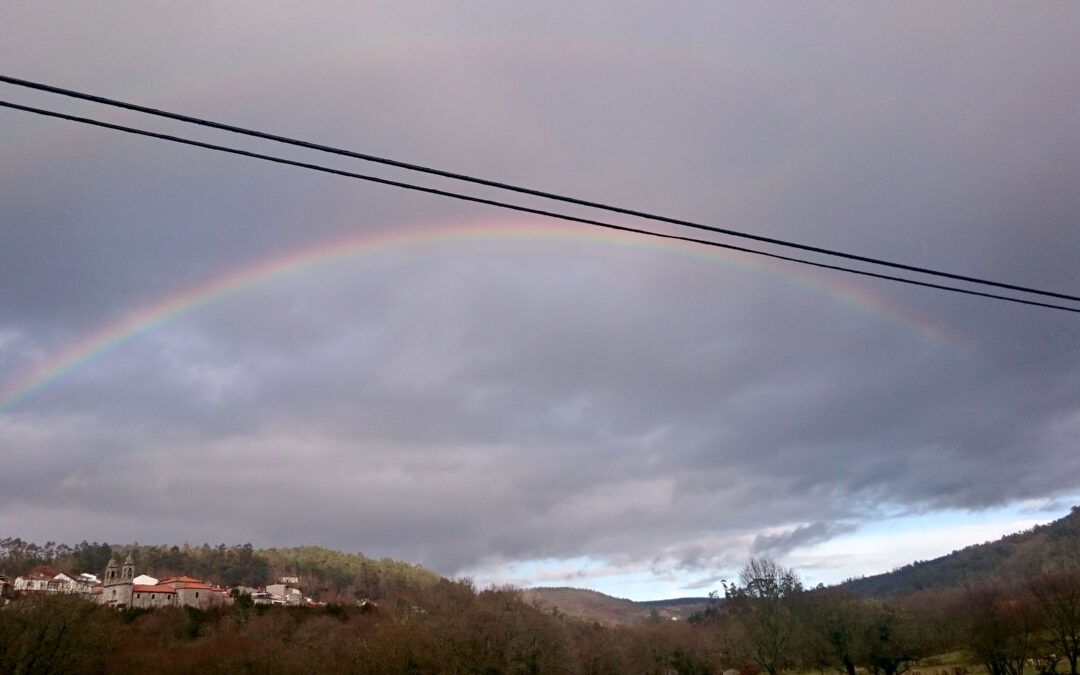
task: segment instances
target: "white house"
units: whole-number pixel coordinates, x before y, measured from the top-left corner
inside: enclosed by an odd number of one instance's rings
[[[94,583],[85,577],[94,575],[79,575],[73,578],[46,565],[41,565],[33,569],[25,575],[16,578],[13,585],[16,591],[35,593],[74,593],[87,595],[91,593]]]
[[[286,584],[271,584],[266,587],[266,591],[272,596],[276,604],[299,605],[304,605],[306,601],[302,591]]]

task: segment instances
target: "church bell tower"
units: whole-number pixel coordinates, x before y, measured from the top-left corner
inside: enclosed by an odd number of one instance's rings
[[[121,567],[113,557],[106,566],[100,603],[116,607],[131,607],[134,573],[134,560],[130,554]]]

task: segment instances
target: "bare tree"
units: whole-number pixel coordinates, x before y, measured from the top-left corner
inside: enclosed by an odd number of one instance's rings
[[[970,642],[973,652],[985,665],[990,675],[1022,675],[1026,661],[1033,655],[1035,637],[1037,633],[1036,616],[1026,598],[1020,598],[1009,595],[998,588],[985,588],[972,591],[968,594],[968,610],[970,614]]]
[[[739,584],[725,587],[729,599],[744,624],[753,660],[770,675],[775,675],[790,662],[791,645],[795,632],[795,613],[792,605],[795,598],[802,590],[802,585],[795,572],[769,559],[751,558],[739,574]]]
[[[1073,570],[1068,572],[1043,575],[1029,582],[1029,589],[1037,604],[1045,623],[1051,648],[1068,662],[1071,675],[1077,675],[1078,656],[1080,656],[1080,570]]]

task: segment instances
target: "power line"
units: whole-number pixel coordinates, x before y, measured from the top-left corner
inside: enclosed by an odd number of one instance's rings
[[[0,82],[83,100],[215,129],[323,152],[470,183],[649,220],[671,224],[803,251],[938,277],[1032,294],[1080,302],[1080,296],[1072,295],[963,275],[810,245],[739,231],[568,196],[406,162],[268,133],[108,98],[0,74]]]
[[[686,236],[647,230],[480,197],[313,164],[136,128],[69,114],[32,107],[0,100],[0,107],[18,110],[150,138],[321,172],[448,198],[599,227],[611,230],[704,245],[816,267],[923,287],[1075,313],[1080,313],[1080,308],[1071,307],[978,291],[808,260],[740,246]]]

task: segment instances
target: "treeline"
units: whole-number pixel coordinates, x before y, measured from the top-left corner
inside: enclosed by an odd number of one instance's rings
[[[379,560],[313,546],[259,550],[248,543],[240,545],[163,546],[131,545],[118,546],[86,541],[74,546],[49,542],[42,546],[16,538],[0,539],[0,571],[12,578],[25,574],[35,566],[46,564],[69,574],[89,572],[101,575],[111,557],[123,562],[129,555],[135,560],[137,572],[161,578],[187,574],[227,587],[244,586],[259,587],[276,582],[282,577],[299,577],[301,587],[307,595],[326,601],[348,602],[364,598],[377,600],[409,588],[430,586],[442,578],[421,567],[384,558]]]
[[[196,547],[188,545],[180,546],[126,546],[117,548],[116,555],[118,561],[123,561],[130,555],[135,562],[137,573],[162,578],[173,576],[188,575],[207,580],[225,587],[243,586],[262,587],[272,579],[272,568],[267,558],[256,551],[250,543],[230,547],[223,544],[213,547],[207,544]]]
[[[84,541],[75,546],[50,541],[43,545],[25,541],[19,538],[7,537],[0,540],[0,571],[13,578],[25,574],[36,566],[48,564],[75,573],[87,572],[100,573],[113,555],[113,549],[109,544]]]
[[[720,642],[733,650],[727,660],[746,660],[772,675],[784,670],[825,672],[831,670],[853,675],[859,670],[880,675],[899,675],[921,664],[934,673],[935,655],[962,651],[965,663],[984,667],[989,675],[1022,675],[1026,672],[1077,674],[1077,661],[1080,650],[1080,570],[1058,571],[1007,584],[989,584],[934,593],[919,593],[888,600],[859,597],[842,588],[821,588],[805,592],[794,573],[769,560],[753,560],[741,571],[739,584],[725,587],[725,597],[715,596],[709,608],[694,618],[696,624],[713,626],[724,638]]]
[[[717,659],[708,629],[669,622],[629,628],[610,628],[545,611],[524,601],[520,592],[510,589],[477,590],[467,581],[442,580],[428,588],[399,593],[376,604],[328,605],[320,608],[256,606],[241,600],[230,606],[206,611],[173,607],[155,609],[118,611],[70,596],[24,597],[0,609],[0,672],[131,673],[347,673],[368,674],[411,673],[627,673],[712,673]]]
[[[137,545],[115,546],[110,544],[84,541],[74,546],[49,542],[42,546],[16,538],[0,539],[0,570],[10,577],[22,575],[39,565],[48,565],[60,571],[72,574],[87,572],[101,575],[110,559],[115,558],[122,563],[129,555],[135,560],[138,572],[160,577],[191,575],[227,586],[246,585],[264,585],[271,578],[272,570],[268,557],[260,554],[249,544],[230,546],[223,544],[213,547],[208,544],[200,546],[143,546]]]
[[[377,560],[358,554],[350,554],[314,546],[286,548],[272,548],[259,551],[278,576],[287,575],[301,578],[305,591],[323,601],[346,602],[362,599],[379,600],[411,589],[430,587],[444,578],[420,566],[384,558]]]
[[[256,606],[242,596],[231,606],[205,611],[187,608],[118,611],[71,596],[23,597],[0,609],[0,672],[159,673],[437,673],[704,674],[736,669],[743,675],[819,672],[901,674],[917,668],[935,675],[944,669],[939,656],[951,652],[948,672],[954,675],[956,665],[983,666],[989,675],[1075,673],[1080,625],[1080,571],[1044,575],[1013,586],[988,586],[888,600],[860,598],[842,589],[804,590],[795,573],[767,560],[751,560],[734,585],[727,585],[692,622],[652,621],[630,626],[608,626],[575,618],[527,602],[520,591],[504,587],[477,591],[468,580],[445,580],[392,593],[377,603],[331,604],[320,608]]]

